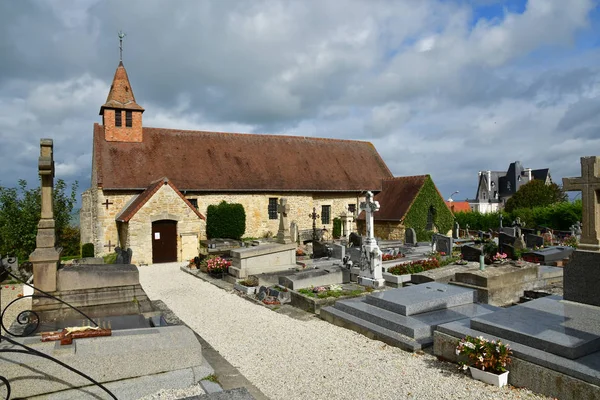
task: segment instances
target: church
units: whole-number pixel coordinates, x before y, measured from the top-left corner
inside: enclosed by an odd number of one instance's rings
[[[277,202],[285,196],[290,207],[289,220],[296,222],[300,230],[311,229],[313,221],[310,215],[314,207],[319,215],[317,226],[332,230],[333,219],[345,212],[357,213],[359,204],[366,191],[380,192],[382,181],[394,177],[371,142],[292,136],[195,131],[147,127],[143,125],[144,108],[137,103],[122,60],[118,66],[106,101],[100,108],[101,124],[95,123],[93,127],[93,143],[91,185],[82,195],[82,208],[80,213],[81,243],[93,243],[95,255],[100,256],[113,252],[115,246],[133,249],[133,264],[146,264],[187,260],[198,254],[199,241],[206,238],[205,225],[207,207],[224,201],[243,204],[246,215],[246,237],[258,238],[276,234],[278,229]]]

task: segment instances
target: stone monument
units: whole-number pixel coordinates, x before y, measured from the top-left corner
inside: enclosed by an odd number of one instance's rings
[[[342,237],[346,239],[346,241],[349,241],[351,230],[352,232],[352,223],[354,219],[354,217],[353,213],[349,212],[343,212],[340,216],[342,224]]]
[[[277,242],[283,244],[288,244],[293,242],[290,233],[290,226],[288,222],[288,214],[290,210],[290,207],[287,203],[287,199],[282,197],[276,211],[280,214],[280,221],[279,228],[277,236]]]
[[[30,260],[33,264],[34,284],[36,288],[48,292],[56,291],[57,273],[61,249],[55,248],[56,244],[55,225],[53,207],[53,182],[54,174],[53,143],[52,139],[40,139],[40,155],[38,163],[38,168],[41,181],[41,216],[38,226],[36,241],[36,248],[30,256]]]
[[[564,299],[596,306],[600,306],[600,297],[597,296],[600,283],[600,157],[581,157],[581,164],[582,176],[575,178],[563,178],[563,190],[568,191],[582,191],[582,204],[583,208],[582,213],[583,221],[580,242],[577,250],[572,253],[570,261],[564,269]]]
[[[374,234],[374,226],[373,213],[379,210],[380,206],[378,202],[373,200],[373,194],[369,191],[366,195],[366,201],[360,204],[361,211],[365,211],[366,229],[366,235],[363,239],[363,243],[361,251],[360,274],[359,272],[358,283],[365,286],[369,286],[377,288],[384,287],[386,281],[383,279],[382,262],[382,254],[377,244]]]
[[[582,176],[575,178],[563,178],[563,190],[568,191],[581,191],[581,195],[583,210],[582,214],[583,218],[581,238],[579,248],[583,250],[587,250],[600,251],[600,204],[599,200],[600,184],[600,157],[594,156],[592,157],[581,157],[581,164]]]
[[[150,301],[139,283],[139,273],[135,265],[127,264],[99,264],[75,265],[59,268],[60,249],[55,248],[56,240],[53,206],[53,180],[54,174],[53,143],[52,139],[41,139],[40,144],[39,172],[41,179],[41,212],[36,241],[36,248],[30,257],[33,267],[33,285],[36,289],[49,293],[62,301],[49,297],[35,297],[32,301],[32,310],[37,313],[40,320],[65,320],[71,318],[79,318],[79,313],[71,309],[65,302],[93,317],[136,314],[151,311],[152,307]]]

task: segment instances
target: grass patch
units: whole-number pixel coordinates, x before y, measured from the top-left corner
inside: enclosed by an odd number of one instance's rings
[[[104,262],[104,264],[114,264],[116,261],[117,255],[116,253],[113,253],[103,256]]]
[[[364,292],[362,289],[348,290],[329,290],[317,293],[313,292],[313,288],[307,288],[296,290],[300,293],[308,297],[314,298],[318,298],[322,299],[331,297],[335,298],[344,297],[355,297],[360,296],[365,293],[365,291],[370,292],[372,291],[372,288],[366,287]]]
[[[210,374],[212,375],[207,375],[207,376],[201,379],[202,380],[206,380],[214,383],[219,384],[218,378],[216,374]]]

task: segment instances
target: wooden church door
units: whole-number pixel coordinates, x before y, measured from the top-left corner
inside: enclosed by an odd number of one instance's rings
[[[152,223],[152,253],[153,263],[177,262],[177,221],[167,220],[160,220]]]

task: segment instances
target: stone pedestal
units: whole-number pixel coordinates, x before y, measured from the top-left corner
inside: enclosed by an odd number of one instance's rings
[[[564,299],[567,300],[596,306],[600,306],[600,296],[598,296],[598,289],[600,286],[600,253],[592,251],[582,250],[578,249],[571,254],[570,261],[564,268]]]

